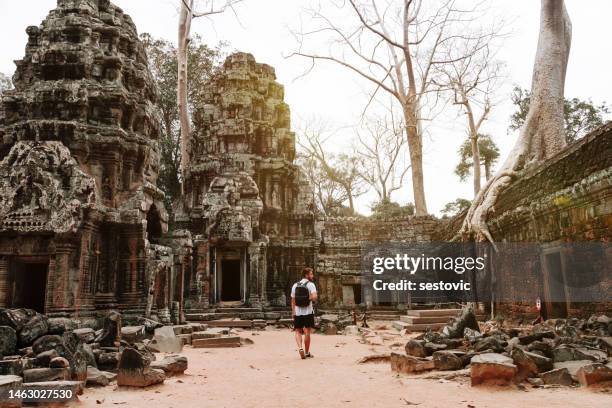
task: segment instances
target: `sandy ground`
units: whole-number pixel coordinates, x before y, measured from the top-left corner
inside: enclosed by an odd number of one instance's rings
[[[612,407],[612,395],[583,389],[557,388],[553,389],[473,388],[463,379],[458,381],[423,379],[392,373],[388,363],[356,364],[360,357],[379,352],[388,352],[388,347],[362,344],[357,336],[334,336],[314,335],[312,351],[314,359],[300,360],[293,341],[293,333],[287,329],[269,329],[261,332],[240,332],[241,336],[251,338],[255,344],[233,349],[194,349],[187,346],[183,352],[189,359],[189,368],[184,376],[168,378],[164,384],[144,390],[118,388],[114,385],[103,388],[86,390],[76,407],[131,407],[138,408],[241,407],[395,407],[416,406],[420,408],[437,407],[495,408],[514,407]]]

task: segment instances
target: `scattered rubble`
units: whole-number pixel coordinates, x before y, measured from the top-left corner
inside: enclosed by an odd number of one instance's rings
[[[391,353],[390,362],[393,371],[413,374],[431,370],[450,371],[469,370],[472,385],[487,384],[501,385],[516,384],[527,381],[534,386],[552,385],[559,386],[606,384],[612,381],[612,369],[609,362],[611,341],[609,319],[606,315],[595,315],[587,319],[553,319],[531,326],[520,326],[514,327],[495,321],[484,322],[479,325],[472,309],[466,308],[449,324],[438,332],[428,331],[405,342],[404,353]],[[459,330],[463,330],[463,335],[458,335]]]
[[[0,358],[0,394],[11,389],[42,389],[46,386],[52,389],[72,390],[75,394],[82,393],[82,387],[104,387],[116,381],[118,385],[141,387],[162,383],[166,376],[183,374],[188,366],[187,358],[176,354],[166,356],[158,362],[150,349],[152,333],[148,333],[145,325],[122,327],[122,315],[116,312],[111,312],[96,321],[63,318],[48,319],[43,315],[28,309],[0,309],[0,321],[7,326],[0,326],[0,333],[8,334],[0,340],[2,351]],[[164,326],[156,328],[157,344],[170,349],[181,341],[175,333],[191,332],[195,327],[183,325],[174,327]],[[35,327],[43,327],[40,322],[52,321],[51,330],[34,330]],[[212,329],[210,335],[223,335],[223,329]],[[197,329],[205,328],[197,324]],[[38,338],[32,333],[39,333]],[[127,335],[122,340],[122,333]],[[25,330],[27,335],[21,335]],[[148,327],[157,327],[152,324]]]

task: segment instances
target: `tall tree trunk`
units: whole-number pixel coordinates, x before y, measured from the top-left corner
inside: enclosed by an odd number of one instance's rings
[[[515,145],[500,170],[483,188],[473,202],[465,218],[461,232],[465,235],[475,235],[477,240],[493,240],[487,225],[487,219],[494,210],[494,206],[499,196],[508,186],[521,170],[545,160],[560,151],[566,144],[564,133],[563,118],[564,85],[571,41],[571,23],[563,0],[541,0],[540,30],[532,81],[532,96],[527,116]]]
[[[485,160],[484,162],[485,174],[486,181],[489,181],[491,177],[491,164],[489,160]]]
[[[189,153],[188,148],[190,133],[190,121],[188,109],[188,49],[190,37],[190,30],[193,17],[193,12],[194,0],[189,0],[189,7],[183,1],[182,3],[179,19],[177,60],[178,64],[178,71],[177,100],[178,106],[180,127],[181,159],[181,169],[184,183],[184,176],[189,163]]]
[[[423,159],[422,148],[422,135],[415,112],[411,112],[411,108],[407,106],[403,109],[406,123],[406,131],[410,158],[413,194],[414,198],[415,212],[416,216],[424,216],[428,214],[427,210],[424,186]]]
[[[471,135],[470,138],[473,162],[473,180],[474,196],[475,198],[481,188],[481,170],[480,155],[478,143],[478,135]]]

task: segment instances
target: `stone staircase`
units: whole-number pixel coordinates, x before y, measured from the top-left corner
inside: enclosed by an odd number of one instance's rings
[[[409,331],[417,332],[431,330],[437,330],[448,324],[451,318],[456,317],[461,311],[461,309],[454,308],[452,309],[434,309],[412,310],[407,311],[406,315],[402,315],[399,319],[393,322],[393,327],[399,330],[405,329]],[[483,314],[477,314],[477,319],[481,321],[486,320],[486,316]]]
[[[206,322],[209,327],[219,327],[228,328],[237,327],[244,328],[263,327],[268,324],[283,323],[284,320],[290,319],[291,315],[289,308],[269,308],[265,309],[242,306],[225,306],[222,305],[207,309],[191,309],[185,312],[185,317],[188,322]]]

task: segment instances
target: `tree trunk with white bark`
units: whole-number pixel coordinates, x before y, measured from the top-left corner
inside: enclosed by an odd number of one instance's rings
[[[194,0],[189,0],[189,5],[184,2],[181,3],[181,9],[179,17],[177,58],[178,66],[178,77],[177,96],[180,126],[181,160],[181,170],[183,177],[183,181],[185,178],[185,172],[189,163],[189,154],[188,147],[190,135],[190,121],[188,107],[188,49],[190,37],[190,32],[193,15]]]
[[[527,117],[514,147],[503,165],[494,177],[490,179],[475,199],[465,218],[461,231],[464,236],[472,236],[477,240],[493,240],[487,225],[487,219],[495,210],[496,201],[500,195],[516,177],[519,172],[556,154],[566,146],[563,122],[564,85],[571,41],[571,23],[563,0],[541,0],[540,30],[532,81],[532,97]]]

